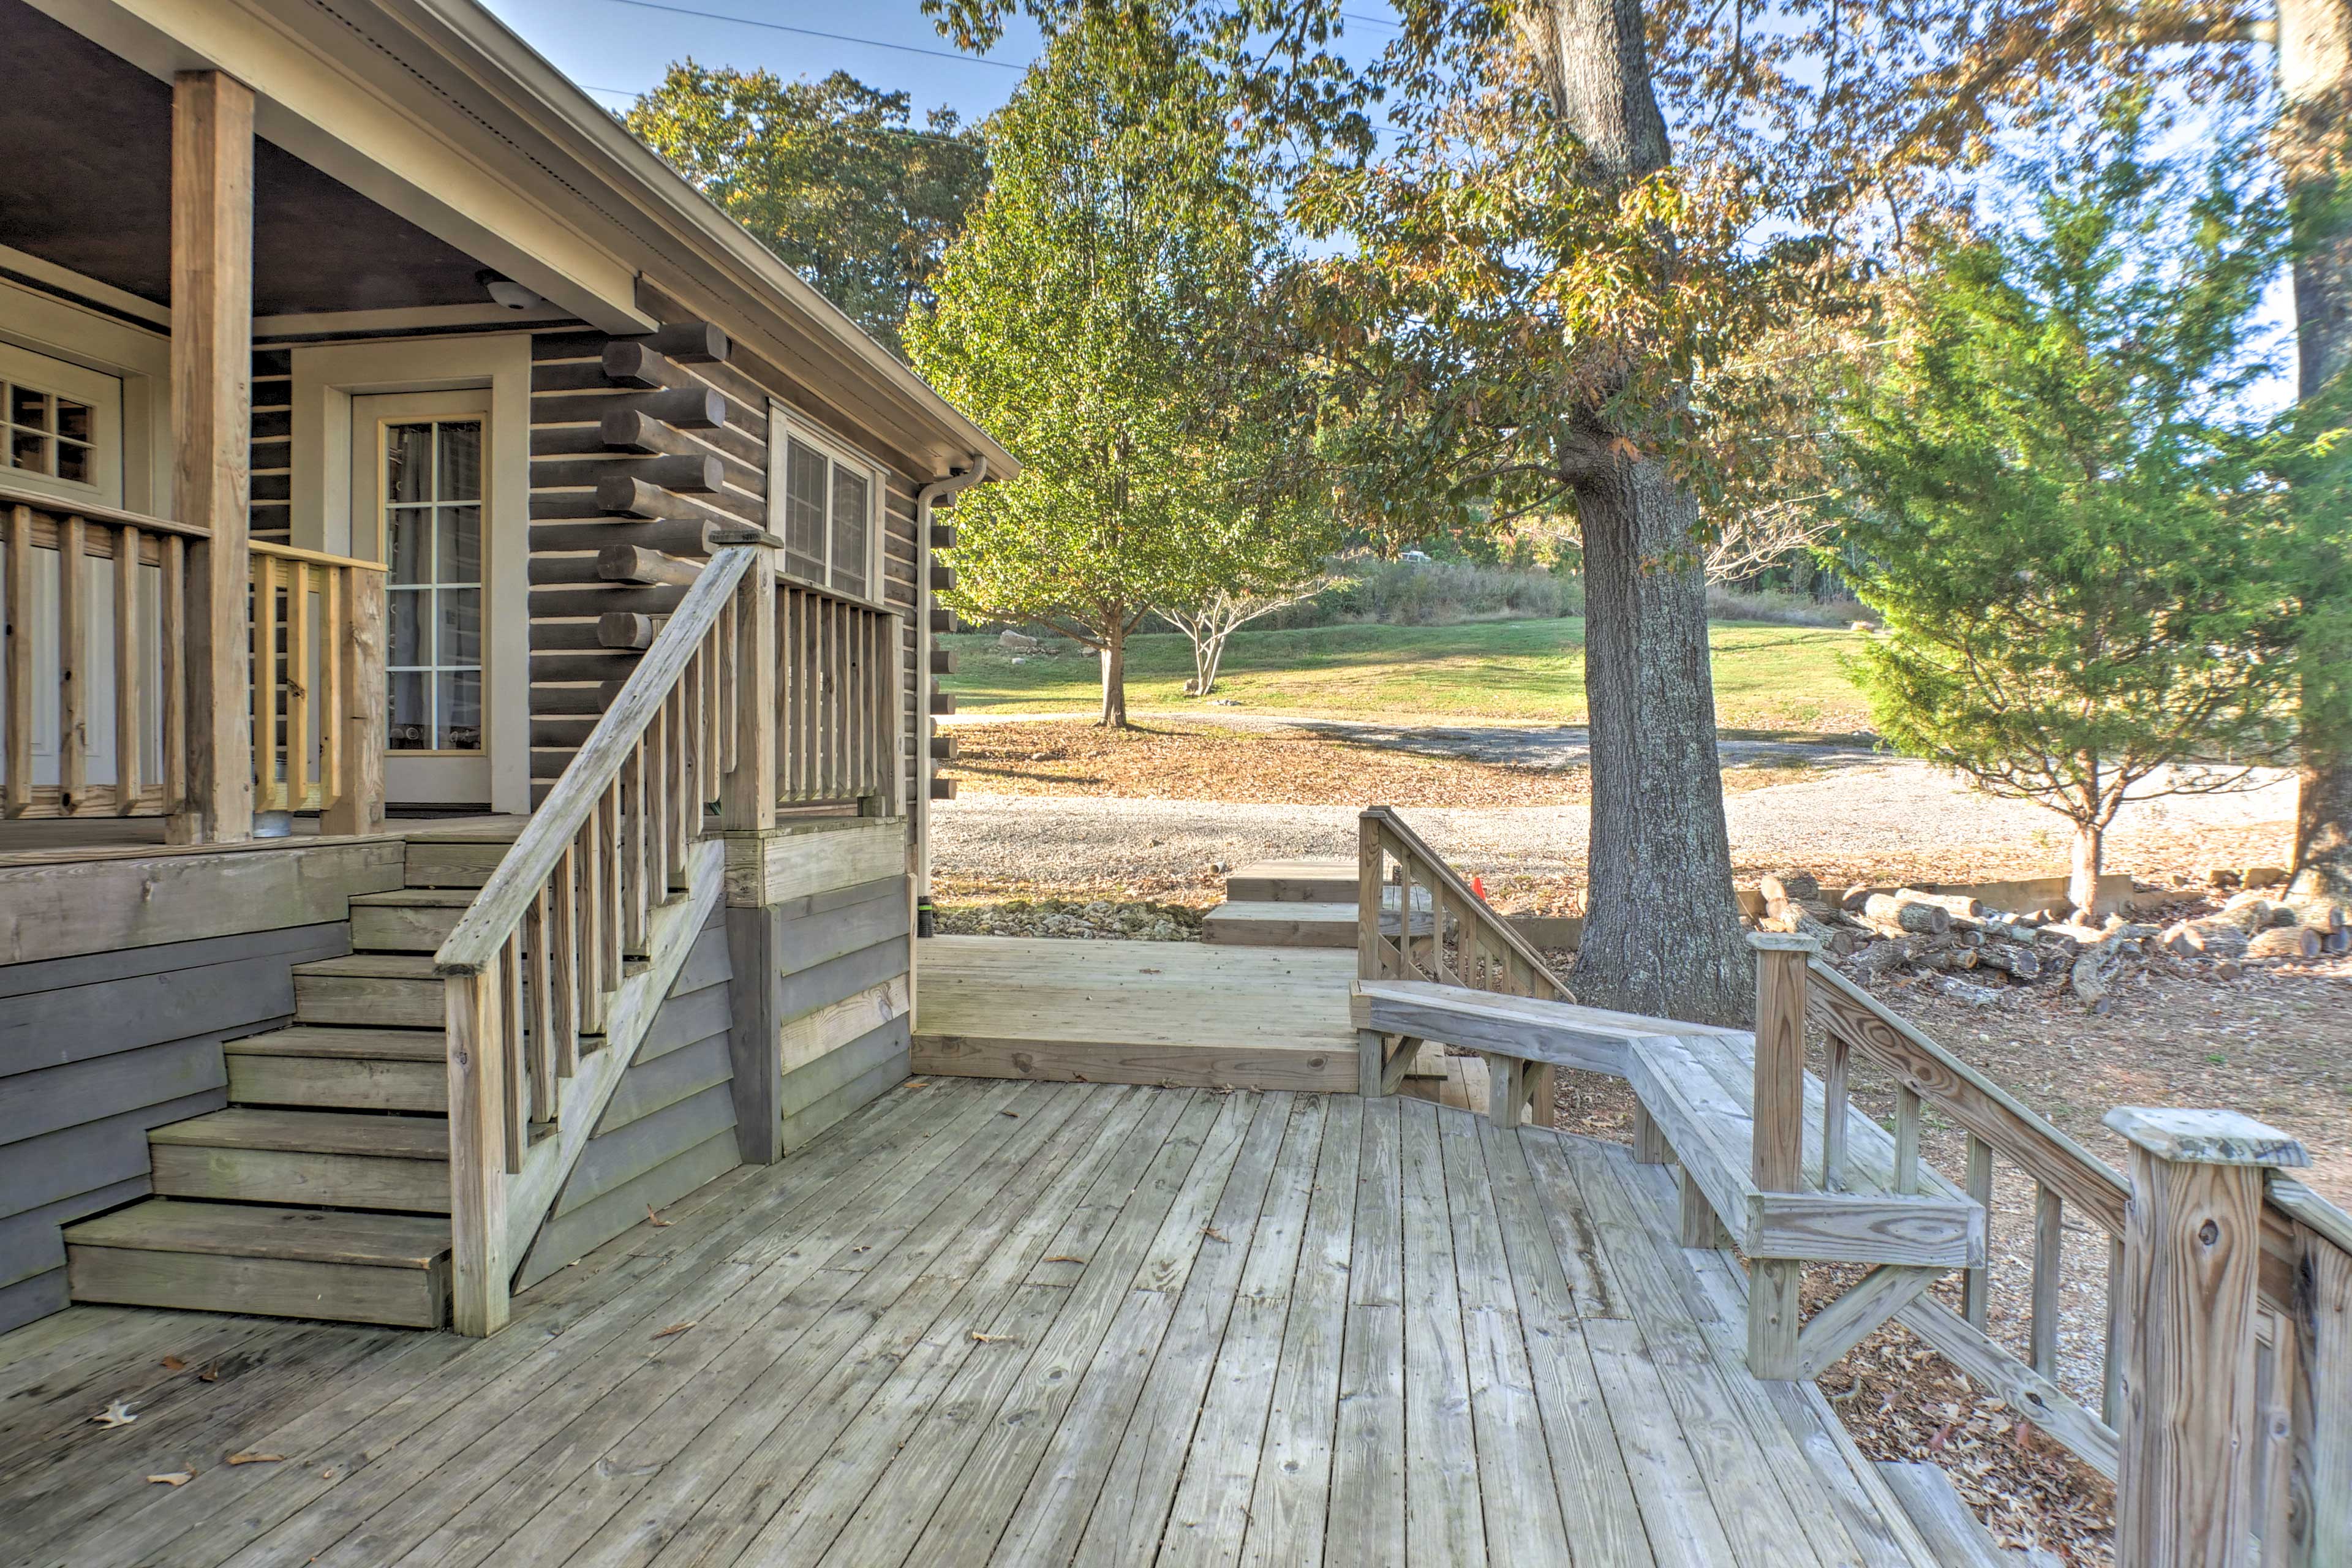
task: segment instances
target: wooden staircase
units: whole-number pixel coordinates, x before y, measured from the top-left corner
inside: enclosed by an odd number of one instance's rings
[[[434,1328],[448,1321],[451,1236],[445,987],[431,957],[508,848],[508,840],[471,833],[409,841],[404,889],[352,900],[351,955],[294,968],[295,1019],[286,1027],[226,1044],[229,1108],[150,1131],[153,1197],[65,1230],[74,1300]]]

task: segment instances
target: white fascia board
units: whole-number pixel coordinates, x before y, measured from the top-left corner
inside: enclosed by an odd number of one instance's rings
[[[461,146],[425,113],[388,92],[382,78],[394,74],[421,92],[425,84],[384,69],[383,56],[319,8],[299,3],[264,9],[245,0],[31,0],[54,18],[163,80],[183,69],[219,69],[255,89],[258,133],[447,243],[534,289],[556,306],[610,332],[644,332],[657,325],[635,306],[635,268],[588,237],[540,199],[526,174],[510,178],[477,147]],[[349,64],[331,45],[344,45],[374,72]],[[336,32],[312,34],[321,23]]]

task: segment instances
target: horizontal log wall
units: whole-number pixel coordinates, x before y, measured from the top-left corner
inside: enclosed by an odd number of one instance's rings
[[[61,1226],[149,1195],[148,1129],[220,1109],[227,1102],[222,1042],[278,1026],[294,1012],[291,965],[349,952],[348,922],[341,920],[0,967],[0,1332],[63,1308],[68,1300]]]
[[[739,1164],[730,1045],[731,971],[722,905],[701,933],[520,1267],[516,1288],[527,1288],[636,1224]]]
[[[280,348],[256,350],[252,356],[252,400],[249,450],[250,494],[248,511],[250,537],[257,541],[290,545],[291,444],[292,400],[291,350]]]

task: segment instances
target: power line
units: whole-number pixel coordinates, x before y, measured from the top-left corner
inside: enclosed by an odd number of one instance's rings
[[[997,60],[960,51],[937,49],[683,7],[658,3],[655,0],[608,0],[612,3],[654,11],[879,48],[1017,71],[1026,70],[1025,64]]]

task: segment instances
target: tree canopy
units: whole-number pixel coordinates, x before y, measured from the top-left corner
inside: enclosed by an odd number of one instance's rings
[[[882,91],[838,70],[819,80],[785,81],[769,71],[706,67],[689,59],[671,65],[659,87],[642,96],[623,118],[631,130],[870,334],[903,357],[900,324],[909,308],[925,300],[943,253],[988,182],[982,141],[948,109],[935,109],[916,126],[908,93]]]

